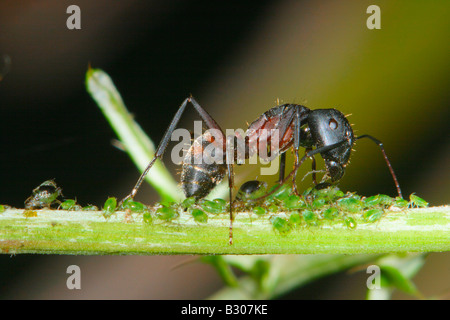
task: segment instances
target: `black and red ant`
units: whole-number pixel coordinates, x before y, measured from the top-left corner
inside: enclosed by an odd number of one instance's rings
[[[335,183],[342,178],[349,160],[352,148],[356,140],[364,138],[369,138],[379,146],[392,176],[399,196],[403,197],[398,181],[381,142],[370,135],[363,135],[355,137],[350,124],[344,114],[335,109],[320,109],[312,110],[304,106],[296,104],[283,104],[272,108],[264,113],[249,125],[244,138],[237,134],[226,136],[223,131],[213,118],[197,102],[193,97],[185,99],[174,116],[157,149],[154,157],[140,177],[132,191],[123,201],[130,198],[134,198],[143,180],[157,159],[162,159],[164,153],[175,129],[188,103],[191,103],[208,128],[214,130],[220,134],[213,136],[209,130],[194,140],[184,157],[181,178],[182,187],[186,197],[193,197],[198,200],[207,196],[216,185],[222,181],[227,172],[228,178],[230,205],[230,220],[229,243],[232,244],[233,202],[232,191],[234,184],[233,164],[236,163],[237,140],[243,141],[244,147],[242,155],[246,160],[256,154],[265,161],[272,161],[276,156],[280,155],[279,187],[292,178],[294,192],[297,193],[295,181],[297,170],[306,159],[311,158],[313,162],[313,172],[315,171],[314,155],[320,154],[325,162],[326,172],[325,176]],[[292,147],[294,151],[295,161],[294,170],[285,178],[285,152]],[[198,159],[212,156],[202,151],[212,145],[217,150],[222,152],[223,161],[198,161]],[[300,147],[307,149],[305,155],[300,159]],[[316,185],[315,177],[313,173],[313,180]],[[264,153],[260,150],[269,151]],[[278,136],[274,135],[277,131]]]

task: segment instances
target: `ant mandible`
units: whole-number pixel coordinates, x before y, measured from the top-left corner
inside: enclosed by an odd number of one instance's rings
[[[353,144],[359,139],[368,138],[376,143],[380,148],[394,181],[398,194],[402,199],[402,194],[397,178],[385,152],[382,142],[369,135],[363,135],[355,137],[351,126],[345,116],[339,111],[335,109],[318,109],[312,110],[304,106],[296,104],[283,104],[269,109],[249,125],[244,137],[245,145],[244,156],[246,160],[255,154],[264,160],[270,161],[280,154],[279,186],[283,185],[288,179],[292,179],[294,191],[297,193],[295,181],[297,170],[306,159],[311,158],[313,162],[313,173],[315,168],[314,155],[319,154],[324,159],[326,170],[326,175],[332,182],[336,182],[342,178],[349,160]],[[174,116],[157,149],[155,155],[142,174],[130,194],[122,200],[133,199],[147,174],[157,159],[161,160],[173,133],[188,103],[191,103],[209,129],[215,129],[219,134],[219,139],[212,136],[209,130],[194,140],[184,157],[181,176],[181,184],[186,197],[194,197],[197,201],[207,196],[215,186],[221,182],[227,172],[228,177],[230,210],[229,244],[232,244],[233,202],[232,191],[234,183],[233,165],[236,161],[235,153],[236,149],[235,143],[236,139],[241,138],[237,133],[226,137],[222,129],[203,107],[191,96],[185,99]],[[223,152],[224,162],[196,161],[196,157],[205,157],[202,151],[212,144]],[[285,178],[285,152],[292,147],[294,151],[295,159],[294,169]],[[261,154],[257,146],[269,147],[269,152],[265,155]],[[305,155],[300,159],[299,152],[301,147],[306,149]],[[272,139],[278,138],[278,144],[273,143]],[[278,137],[271,134],[277,130]],[[265,129],[266,135],[259,134]],[[313,178],[315,184],[315,174]]]

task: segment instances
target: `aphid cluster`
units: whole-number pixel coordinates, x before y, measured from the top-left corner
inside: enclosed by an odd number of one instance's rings
[[[235,202],[236,206],[246,210],[250,210],[258,216],[267,215],[275,230],[284,234],[299,226],[319,226],[326,223],[330,224],[341,223],[352,230],[357,227],[357,221],[372,223],[378,221],[384,214],[386,209],[391,209],[395,207],[400,209],[416,205],[423,207],[429,205],[424,200],[412,194],[409,202],[400,197],[394,198],[381,194],[369,197],[362,197],[354,193],[349,192],[345,193],[334,186],[318,190],[317,188],[309,188],[300,195],[296,194],[288,184],[283,185],[278,189],[276,185],[270,190],[266,190],[266,185],[257,181],[250,181],[242,185],[238,194],[245,194],[245,199],[240,202]],[[270,195],[266,197],[253,197],[259,195],[263,191]],[[254,192],[249,192],[250,188]],[[271,193],[272,189],[276,191]]]
[[[400,197],[394,198],[382,194],[369,197],[363,197],[349,192],[345,193],[334,186],[319,189],[315,187],[309,188],[301,194],[296,193],[289,183],[279,184],[267,189],[267,183],[255,180],[244,183],[240,188],[235,199],[232,203],[234,212],[246,212],[251,214],[250,219],[267,219],[272,225],[275,231],[284,235],[300,227],[315,227],[327,224],[342,224],[351,229],[355,229],[358,223],[373,223],[380,220],[387,208],[427,207],[428,203],[413,193],[408,201]],[[230,203],[222,199],[207,200],[203,199],[198,200],[194,197],[187,198],[180,203],[157,204],[151,207],[130,199],[118,204],[116,197],[110,197],[105,202],[102,208],[103,215],[107,219],[117,211],[127,211],[129,218],[133,215],[141,215],[144,223],[148,225],[178,223],[180,216],[188,217],[199,224],[207,224],[210,217],[225,214],[230,211]],[[23,213],[25,217],[30,218],[38,216],[35,209],[44,208],[77,211],[81,210],[98,211],[97,207],[92,205],[81,207],[74,199],[58,200],[62,195],[62,191],[52,179],[43,183],[33,190],[33,194],[27,199],[28,207]],[[0,213],[10,206],[0,205]]]
[[[83,207],[77,203],[76,199],[65,199],[62,193],[62,188],[58,187],[54,180],[47,180],[34,189],[31,196],[25,200],[25,209],[31,210],[44,208],[51,209],[58,209],[72,211],[97,211],[98,207],[94,205],[88,205]]]
[[[267,190],[267,183],[254,180],[243,184],[238,192],[237,198],[233,203],[235,212],[248,212],[250,219],[267,219],[277,233],[284,235],[298,228],[309,228],[340,224],[350,229],[355,229],[359,223],[375,223],[383,217],[387,209],[404,209],[412,206],[423,207],[428,205],[424,200],[413,194],[408,201],[398,197],[394,198],[381,194],[369,197],[362,197],[354,193],[349,192],[345,193],[334,186],[318,190],[317,188],[309,188],[299,195],[295,193],[289,184],[277,185]],[[174,223],[178,224],[181,216],[187,217],[199,224],[207,224],[211,217],[226,214],[229,210],[229,203],[221,199],[208,200],[202,199],[198,201],[192,197],[186,199],[180,203],[158,203],[153,206],[147,206],[141,203],[128,199],[118,207],[116,198],[107,198],[102,211],[106,219],[118,210],[124,210],[132,214],[142,215],[143,222],[150,225],[155,224],[170,225]],[[261,198],[260,194],[269,195]]]

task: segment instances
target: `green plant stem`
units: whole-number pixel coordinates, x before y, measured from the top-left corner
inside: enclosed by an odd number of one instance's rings
[[[143,172],[148,164],[154,156],[155,148],[153,143],[141,128],[134,120],[132,116],[127,109],[119,93],[111,79],[106,73],[101,70],[90,68],[86,75],[86,87],[93,99],[94,99],[122,143],[124,147],[141,172]],[[177,183],[166,169],[161,161],[157,160],[152,168],[151,173],[146,176],[147,181],[155,188],[164,200],[173,201],[181,200],[183,197],[181,190],[177,187]]]
[[[129,215],[125,212],[116,212],[106,220],[101,212],[89,211],[36,210],[37,217],[25,217],[23,209],[8,209],[0,214],[0,252],[6,253],[81,254],[87,255],[100,254],[122,255],[127,254],[310,254],[357,254],[450,251],[450,206],[428,208],[389,212],[377,223],[365,223],[359,220],[356,229],[349,229],[340,222],[316,227],[302,225],[283,236],[274,230],[267,216],[259,218],[247,212],[239,213],[234,223],[234,245],[228,245],[228,220],[226,214],[210,215],[207,224],[197,224],[188,213],[182,212],[176,222],[163,222],[154,218],[151,226],[143,221],[142,214]]]

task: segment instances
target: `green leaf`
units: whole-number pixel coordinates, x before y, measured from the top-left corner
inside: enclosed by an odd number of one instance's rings
[[[221,278],[227,286],[232,287],[238,287],[238,281],[232,270],[230,265],[229,264],[224,258],[223,256],[218,255],[214,255],[212,256],[204,256],[200,258],[200,261],[209,264],[215,268]]]
[[[416,295],[418,291],[416,287],[413,282],[402,274],[397,268],[390,266],[381,266],[381,287],[394,287],[404,292],[412,295]]]

